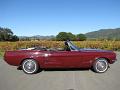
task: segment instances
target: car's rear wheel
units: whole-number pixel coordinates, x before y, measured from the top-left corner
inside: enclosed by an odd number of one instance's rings
[[[22,69],[25,73],[29,74],[33,74],[37,72],[39,68],[39,66],[37,62],[35,60],[31,59],[27,59],[23,61],[22,64]]]
[[[108,61],[104,58],[100,58],[96,60],[93,65],[93,70],[98,73],[103,73],[107,71],[109,66]]]

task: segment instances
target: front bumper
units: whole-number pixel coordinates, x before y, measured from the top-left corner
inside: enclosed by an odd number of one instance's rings
[[[118,59],[113,59],[115,60],[111,60],[110,63],[111,64],[115,63],[117,60]]]

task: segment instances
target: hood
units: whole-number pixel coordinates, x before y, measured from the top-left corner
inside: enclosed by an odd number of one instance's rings
[[[87,48],[83,48],[81,49],[80,50],[80,51],[93,52],[113,52],[111,50],[107,50],[97,49]]]

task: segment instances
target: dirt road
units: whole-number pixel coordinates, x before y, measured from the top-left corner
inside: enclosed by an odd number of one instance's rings
[[[117,52],[117,59],[119,60],[112,65],[110,65],[110,69],[105,73],[99,74],[95,73],[90,70],[86,70],[82,71],[80,70],[74,71],[76,70],[62,71],[43,71],[39,73],[32,75],[27,75],[25,74],[21,71],[16,69],[16,67],[12,66],[9,65],[5,63],[2,59],[1,57],[0,62],[0,90],[120,90],[120,52]]]

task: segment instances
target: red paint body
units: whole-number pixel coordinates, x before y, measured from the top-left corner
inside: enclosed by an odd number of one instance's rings
[[[5,52],[4,59],[8,64],[16,66],[20,66],[23,60],[30,58],[31,58],[37,61],[41,68],[91,68],[91,67],[96,59],[99,58],[106,58],[110,64],[114,63],[116,59],[116,55],[113,51],[99,50],[92,50],[82,49],[78,51],[47,51],[41,50],[43,51],[39,50],[25,50],[9,51]]]

